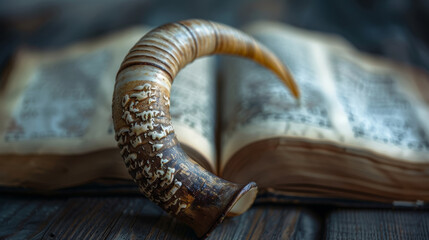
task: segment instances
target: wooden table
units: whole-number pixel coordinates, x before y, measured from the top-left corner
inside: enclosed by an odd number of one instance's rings
[[[52,197],[33,195],[2,194],[0,201],[0,239],[155,239],[197,239],[191,229],[166,214],[162,210],[145,198],[137,195],[127,196],[56,196]],[[358,209],[280,204],[256,204],[246,214],[233,218],[227,219],[212,232],[209,239],[365,239],[429,239],[429,211],[415,210],[371,209]]]

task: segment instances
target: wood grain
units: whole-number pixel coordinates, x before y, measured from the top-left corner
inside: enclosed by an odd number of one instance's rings
[[[420,210],[402,210],[380,209],[337,209],[328,214],[326,222],[326,239],[411,239],[429,239],[429,212]]]
[[[106,197],[36,197],[32,195],[11,195],[6,198],[4,194],[0,199],[0,239],[131,239],[198,239],[192,230],[184,224],[179,222],[165,213],[158,207],[147,199],[136,196]],[[328,239],[429,239],[429,211],[425,210],[383,209],[358,209],[340,208],[331,210],[321,206],[311,208],[302,206],[279,204],[258,204],[249,209],[245,214],[231,219],[227,219],[212,232],[208,239],[318,239],[324,237]]]
[[[145,198],[137,197],[69,197],[65,198],[33,197],[27,195],[10,197],[0,199],[0,239],[135,239],[198,239],[190,228],[165,213],[157,206]],[[317,216],[310,209],[281,205],[256,205],[244,214],[235,218],[227,219],[212,232],[208,239],[317,239],[320,233],[320,225]]]

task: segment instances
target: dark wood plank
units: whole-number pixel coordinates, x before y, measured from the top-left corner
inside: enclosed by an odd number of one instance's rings
[[[1,198],[0,203],[0,239],[134,239],[197,239],[191,229],[167,215],[158,207],[143,197],[84,197],[52,198],[46,197],[38,198],[24,196]],[[242,215],[234,218],[228,219],[214,230],[208,239],[316,239],[320,234],[320,222],[317,216],[310,210],[305,208],[281,205],[265,205],[253,206],[249,211]]]
[[[30,197],[15,198],[5,197],[0,198],[0,239],[41,239],[41,233],[51,224],[52,218],[64,205],[64,201],[53,199]]]
[[[410,239],[429,239],[429,211],[413,210],[400,210],[378,209],[371,210],[365,209],[338,209],[332,211],[327,215],[326,226],[326,238],[329,239]]]
[[[308,209],[301,207],[282,205],[271,205],[266,204],[254,206],[247,212],[241,216],[225,220],[224,224],[219,227],[211,234],[210,239],[318,239],[320,234],[321,222],[316,214]],[[301,231],[304,228],[308,229],[305,231]]]

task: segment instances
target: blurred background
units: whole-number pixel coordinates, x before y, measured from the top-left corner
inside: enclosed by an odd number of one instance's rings
[[[13,54],[20,46],[42,49],[56,49],[81,40],[92,38],[132,26],[141,24],[154,26],[173,21],[191,18],[202,18],[217,21],[238,27],[256,20],[272,20],[279,21],[303,28],[332,33],[340,34],[362,51],[384,56],[402,62],[410,64],[429,70],[429,1],[423,0],[353,0],[349,1],[337,0],[264,0],[239,0],[235,1],[223,0],[179,1],[129,0],[25,0],[1,0],[0,5],[0,64],[1,70]]]

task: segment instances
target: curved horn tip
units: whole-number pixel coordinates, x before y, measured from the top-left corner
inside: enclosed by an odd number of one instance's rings
[[[191,160],[182,149],[175,135],[169,110],[171,84],[178,71],[184,66],[198,57],[218,53],[233,54],[250,58],[267,67],[282,65],[275,56],[250,37],[241,32],[226,26],[206,21],[195,20],[197,24],[189,24],[193,21],[186,21],[187,25],[181,24],[169,24],[153,30],[146,35],[133,47],[125,58],[118,72],[113,96],[112,113],[116,137],[121,154],[131,176],[138,185],[142,193],[166,211],[192,227],[198,236],[206,235],[227,216],[234,216],[242,213],[250,207],[257,194],[256,184],[252,182],[246,185],[231,183],[212,174]],[[287,69],[277,68],[271,69],[279,75],[288,73]]]

